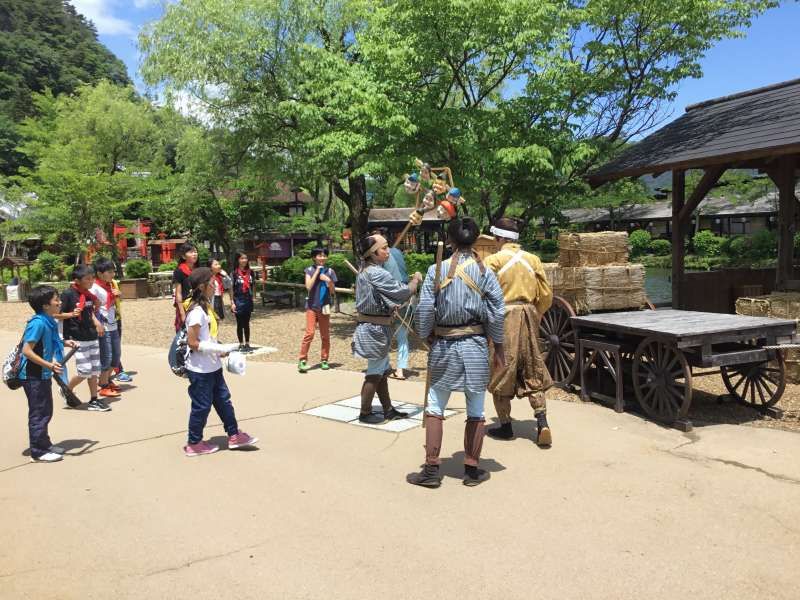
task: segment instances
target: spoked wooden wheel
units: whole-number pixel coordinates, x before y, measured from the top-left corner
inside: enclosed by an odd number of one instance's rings
[[[576,347],[576,336],[571,320],[575,313],[571,305],[565,300],[558,296],[554,296],[552,305],[542,316],[539,326],[539,345],[547,368],[555,384],[564,386],[570,383],[574,377],[577,370]]]
[[[653,338],[646,338],[639,344],[634,355],[632,376],[636,397],[645,412],[656,421],[669,424],[687,416],[692,397],[692,382],[691,369],[682,351],[672,344]]]
[[[786,381],[785,367],[782,355],[779,353],[777,360],[731,366],[722,366],[721,371],[722,379],[731,396],[740,402],[761,410],[771,407],[779,401],[785,389]]]

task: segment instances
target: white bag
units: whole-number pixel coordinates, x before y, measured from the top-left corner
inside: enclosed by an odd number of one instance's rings
[[[228,355],[227,366],[228,372],[238,375],[245,375],[246,367],[246,358],[244,354],[237,351],[233,351]]]

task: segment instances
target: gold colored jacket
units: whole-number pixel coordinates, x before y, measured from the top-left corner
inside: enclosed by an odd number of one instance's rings
[[[553,293],[547,278],[540,259],[535,255],[522,250],[520,245],[515,243],[505,243],[500,251],[487,257],[484,262],[496,275],[503,291],[505,303],[521,302],[534,304],[540,317],[549,309],[552,303]]]

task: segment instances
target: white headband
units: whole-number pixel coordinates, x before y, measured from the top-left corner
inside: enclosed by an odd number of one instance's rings
[[[492,226],[489,231],[496,236],[506,238],[506,239],[517,240],[519,239],[519,233],[511,231]]]

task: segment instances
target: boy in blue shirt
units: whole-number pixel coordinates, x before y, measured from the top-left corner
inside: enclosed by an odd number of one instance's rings
[[[34,287],[29,296],[29,304],[36,314],[28,321],[23,336],[22,356],[19,373],[19,377],[28,400],[28,422],[31,459],[35,462],[56,462],[62,459],[64,449],[52,445],[48,432],[48,426],[53,414],[52,383],[53,374],[60,376],[63,370],[62,365],[64,344],[73,348],[76,342],[68,341],[62,343],[54,315],[60,314],[61,302],[57,290],[49,285]]]

